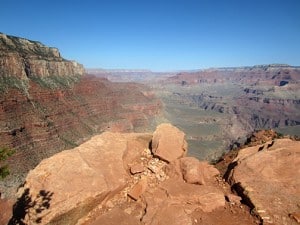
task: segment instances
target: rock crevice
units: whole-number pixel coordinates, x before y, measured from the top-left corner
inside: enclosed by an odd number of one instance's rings
[[[64,151],[44,160],[28,174],[25,184],[19,191],[19,201],[15,204],[15,208],[20,208],[20,199],[24,199],[24,192],[32,203],[26,206],[21,219],[15,211],[11,221],[18,219],[26,224],[132,224],[194,224],[202,216],[217,213],[228,215],[228,210],[233,207],[240,210],[239,206],[226,202],[225,195],[230,199],[235,199],[228,194],[229,189],[222,180],[217,170],[206,162],[202,162],[192,157],[185,157],[182,153],[186,154],[187,146],[182,148],[184,141],[184,134],[171,124],[161,124],[153,134],[135,133],[126,134],[106,132],[93,138],[74,149]],[[155,149],[149,149],[149,144],[155,140],[158,146],[163,147],[162,152],[174,152],[176,157],[167,161],[156,156]],[[36,211],[41,194],[41,189],[50,193],[47,206],[41,210]],[[169,138],[170,133],[179,142],[180,154],[171,147],[174,143]],[[240,220],[231,217],[228,224],[239,224]],[[254,220],[248,218],[246,224],[253,224]],[[214,224],[225,224],[218,221],[216,216]]]

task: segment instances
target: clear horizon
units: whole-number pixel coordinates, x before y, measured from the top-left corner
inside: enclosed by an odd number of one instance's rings
[[[41,42],[45,45],[58,48],[64,58],[77,61],[87,68],[120,69],[145,69],[155,71],[169,71],[192,70],[221,67],[235,67],[268,64],[288,64],[292,66],[300,66],[300,1],[296,0],[260,0],[244,1],[230,0],[226,1],[218,0],[211,1],[205,0],[175,0],[153,1],[133,0],[128,1],[106,0],[98,1],[88,0],[82,3],[78,0],[70,1],[55,0],[41,4],[39,0],[33,0],[17,2],[9,1],[3,2],[0,12],[0,32],[7,34]]]

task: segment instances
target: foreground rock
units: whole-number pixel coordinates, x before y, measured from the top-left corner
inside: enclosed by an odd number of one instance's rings
[[[262,145],[246,148],[241,150],[232,165],[236,165],[229,176],[229,180],[233,186],[253,208],[253,213],[255,213],[260,217],[264,224],[297,224],[297,215],[300,211],[299,205],[300,201],[300,142],[289,140],[291,139],[279,139]]]
[[[152,146],[152,150],[154,155],[165,161],[170,162],[174,160],[182,157],[186,155],[187,151],[187,143],[184,138],[185,138],[185,134],[177,128],[172,126],[171,124],[162,124],[157,127],[157,128],[153,135]]]
[[[168,127],[168,130],[175,131],[171,140],[168,135],[163,134],[159,137],[148,134],[124,134],[107,132],[95,137],[78,147],[71,150],[64,151],[44,160],[33,170],[27,176],[25,185],[19,191],[18,201],[14,206],[14,212],[10,224],[87,224],[101,224],[105,225],[112,224],[144,224],[148,225],[187,224],[206,224],[206,219],[213,224],[228,225],[237,224],[255,224],[255,219],[243,208],[225,201],[225,197],[230,193],[229,186],[222,181],[214,167],[205,162],[201,162],[194,158],[176,156],[173,161],[167,162],[158,158],[153,154],[155,150],[148,148],[151,142],[165,143],[158,146],[174,146],[169,141],[180,140],[180,150],[184,142],[182,138],[184,134],[170,124],[164,124],[157,128],[161,133],[161,127]],[[164,152],[173,151],[173,149],[164,148]],[[225,222],[222,218],[226,218]]]
[[[27,199],[26,205],[24,210],[25,218],[12,218],[17,222],[24,221],[29,224],[41,223],[46,225],[50,222],[55,222],[58,224],[75,224],[77,220],[84,216],[98,204],[105,199],[123,189],[129,178],[129,176],[123,164],[128,158],[134,159],[139,153],[138,151],[131,153],[130,157],[127,156],[128,147],[129,143],[133,143],[137,138],[142,143],[148,144],[151,139],[151,135],[145,134],[129,134],[125,135],[112,133],[105,133],[95,137],[75,149],[64,151],[48,159],[44,160],[33,170],[27,176],[25,185],[19,192],[20,195],[18,204],[22,204],[22,199]],[[16,210],[15,216],[19,214]]]

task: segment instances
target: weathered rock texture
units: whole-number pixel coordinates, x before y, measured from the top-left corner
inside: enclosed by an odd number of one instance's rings
[[[182,98],[188,98],[191,103],[206,110],[211,110],[223,113],[228,113],[237,116],[239,122],[249,131],[253,131],[259,129],[267,129],[288,126],[300,125],[300,116],[299,112],[300,106],[299,92],[300,78],[300,67],[295,67],[287,65],[275,64],[250,67],[216,68],[190,73],[180,73],[168,79],[168,82],[170,82],[185,86],[194,87],[203,85],[212,85],[211,89],[216,85],[229,86],[230,88],[227,94],[223,95],[218,94],[218,90],[207,93],[203,92],[196,95],[193,91]],[[229,100],[225,97],[232,95]]]
[[[76,63],[61,58],[57,49],[47,47],[39,43],[20,38],[0,34],[0,146],[14,148],[17,152],[7,161],[12,174],[0,184],[0,191],[12,192],[20,184],[28,171],[33,168],[42,160],[64,149],[73,148],[89,138],[93,135],[107,130],[114,131],[144,131],[153,129],[154,117],[160,113],[161,103],[147,87],[141,84],[129,83],[112,83],[105,79],[84,75],[83,67]]]
[[[25,219],[26,223],[37,223],[38,219],[44,224],[55,221],[60,224],[66,223],[67,220],[69,224],[75,224],[77,220],[84,216],[99,203],[112,196],[125,187],[126,183],[130,178],[123,164],[126,163],[126,156],[127,152],[132,150],[127,148],[129,143],[139,139],[146,144],[151,140],[151,135],[143,134],[135,134],[103,133],[102,135],[96,136],[75,149],[67,150],[55,155],[48,159],[43,160],[37,167],[28,174],[25,185],[20,191],[21,196],[30,198],[29,208]],[[40,198],[46,198],[41,192],[47,193],[48,198],[47,201],[49,208],[43,208],[43,204],[40,204]],[[139,151],[130,153],[139,156],[143,149],[139,149]],[[40,212],[35,211],[40,208]]]
[[[287,139],[276,139],[278,140],[268,142],[262,145],[246,148],[241,150],[231,165],[236,165],[231,172],[229,179],[230,182],[233,186],[253,208],[253,213],[256,213],[260,217],[264,224],[297,224],[296,219],[292,217],[298,213],[299,213],[300,191],[300,181],[299,177],[300,171],[300,142]]]
[[[248,216],[241,218],[229,216],[233,211],[237,214],[244,214],[243,209],[225,201],[225,195],[229,190],[212,167],[207,164],[201,172],[206,181],[204,185],[185,183],[182,173],[192,173],[181,167],[180,160],[186,163],[191,160],[193,164],[201,163],[194,158],[181,158],[168,163],[153,156],[152,151],[148,148],[152,138],[152,134],[126,134],[106,132],[71,150],[64,151],[44,160],[33,170],[27,176],[25,185],[18,191],[19,197],[14,207],[14,213],[11,223],[42,224],[147,224],[205,224],[201,217],[209,217],[212,224],[254,224],[254,219]],[[131,167],[138,164],[146,168],[142,173],[131,174]],[[168,124],[165,132],[176,129]],[[219,220],[221,215],[227,218],[226,222]],[[178,133],[174,136],[180,138],[182,134]],[[163,135],[159,141],[165,142]]]
[[[246,136],[256,130],[267,129],[275,129],[284,134],[293,135],[300,135],[300,66],[276,65],[266,65],[246,67],[218,68],[207,69],[191,72],[181,72],[176,75],[162,81],[154,82],[152,84],[156,89],[164,104],[165,115],[171,123],[175,124],[179,127],[186,133],[190,151],[192,155],[202,159],[217,161],[227,150],[244,144]]]
[[[11,76],[23,79],[27,79],[35,76],[39,77],[54,76],[70,76],[78,75],[80,76],[84,74],[84,70],[83,66],[74,61],[65,60],[61,57],[58,49],[45,46],[39,42],[27,40],[27,39],[10,36],[0,33],[0,76],[4,76],[7,77]]]
[[[185,134],[177,128],[175,127],[170,124],[162,124],[157,127],[157,128],[153,135],[152,146],[152,150],[155,156],[159,157],[159,158],[168,162],[174,161],[174,160],[182,157],[186,155],[187,151],[187,144],[185,140]]]

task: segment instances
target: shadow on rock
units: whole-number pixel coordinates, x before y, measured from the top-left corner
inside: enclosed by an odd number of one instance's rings
[[[41,214],[44,210],[49,209],[51,200],[53,195],[53,192],[42,190],[40,190],[39,194],[37,194],[35,198],[31,197],[29,188],[26,188],[23,193],[22,195],[13,206],[13,215],[8,224],[9,225],[23,225],[27,224],[24,221],[26,215],[28,215],[29,220],[31,221],[35,221],[35,223],[41,223],[42,219]]]

